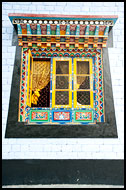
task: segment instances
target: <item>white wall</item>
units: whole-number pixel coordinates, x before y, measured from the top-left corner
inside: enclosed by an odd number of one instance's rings
[[[2,132],[2,155],[3,159],[124,159],[124,152],[123,148],[124,144],[124,3],[122,2],[3,2],[2,5]],[[5,133],[8,110],[11,84],[14,62],[16,46],[12,46],[13,27],[8,17],[8,13],[27,13],[50,14],[91,15],[118,15],[119,18],[113,28],[114,33],[113,37],[114,43],[113,48],[109,48],[109,54],[110,66],[112,82],[114,101],[116,116],[118,135],[118,139],[108,139],[80,138],[71,139],[67,138],[57,139],[45,139],[14,139],[4,139]]]

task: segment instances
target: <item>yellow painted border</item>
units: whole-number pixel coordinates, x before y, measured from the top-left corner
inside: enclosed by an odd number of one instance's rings
[[[31,87],[30,91],[31,89],[30,96],[30,105],[32,101],[32,85],[33,73],[33,66],[34,62],[33,64],[33,58],[31,53],[30,51],[30,55],[32,59],[32,61],[31,65],[32,63],[31,68],[31,85],[30,89]]]
[[[27,85],[27,104],[30,108],[31,107],[31,103],[32,91],[32,79],[33,65],[33,58],[30,50],[29,49],[28,56],[28,72]],[[32,63],[30,63],[30,58],[32,58]],[[30,64],[32,64],[31,71],[30,68]],[[30,83],[30,87],[29,84],[29,79],[31,79]],[[29,89],[30,91],[30,100],[29,97]]]
[[[65,108],[72,108],[72,58],[67,58],[61,57],[63,58],[53,58],[53,65],[52,80],[52,108],[62,108],[60,107]],[[60,90],[61,89],[56,90],[56,61],[69,61],[69,88],[68,90],[64,89]],[[67,105],[56,105],[55,102],[55,92],[58,91],[69,91],[69,104]]]
[[[74,58],[73,62],[74,64],[74,108],[78,108],[76,109],[83,108],[93,108],[93,75],[92,62],[92,58]],[[89,74],[90,78],[90,105],[77,105],[77,90],[76,86],[77,82],[77,68],[76,64],[77,66],[77,61],[89,61],[89,69],[90,73],[89,71],[90,75]],[[89,91],[87,90],[80,90],[83,91]],[[84,76],[86,75],[82,75],[80,76]]]
[[[25,109],[27,105],[26,102],[27,104],[27,88],[26,90],[27,86],[26,88],[27,82],[27,76],[26,75],[27,71],[27,67],[26,69],[27,65],[28,53],[27,51],[26,53],[25,66],[25,80],[24,93],[24,103],[23,116],[23,121],[25,121],[26,115]]]

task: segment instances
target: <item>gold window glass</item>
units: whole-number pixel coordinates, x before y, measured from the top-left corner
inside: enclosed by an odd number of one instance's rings
[[[32,94],[32,107],[50,107],[50,60],[46,59],[38,59],[33,61],[33,71]]]
[[[85,107],[86,109],[87,105],[89,107],[93,107],[93,85],[92,68],[92,59],[86,59],[82,60],[81,58],[74,58],[74,108],[80,108]]]
[[[70,58],[66,58],[60,59],[62,58],[53,58],[53,67],[52,90],[52,107],[56,107],[60,108],[63,107],[65,108],[70,107],[68,108],[72,107],[72,82],[71,84],[72,78],[72,59]]]

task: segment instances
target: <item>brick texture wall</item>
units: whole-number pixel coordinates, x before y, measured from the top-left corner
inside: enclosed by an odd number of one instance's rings
[[[124,152],[123,148],[124,144],[124,3],[122,2],[3,2],[2,5],[2,158],[5,159],[124,159]],[[113,38],[114,42],[113,44],[113,48],[109,48],[109,55],[111,75],[115,109],[117,126],[118,134],[118,139],[89,139],[91,138],[81,139],[77,138],[73,139],[66,138],[66,139],[13,139],[4,139],[5,134],[6,124],[8,112],[9,101],[11,85],[16,47],[12,45],[13,27],[8,17],[8,13],[27,13],[50,14],[56,14],[99,15],[118,15],[118,19],[113,29]]]

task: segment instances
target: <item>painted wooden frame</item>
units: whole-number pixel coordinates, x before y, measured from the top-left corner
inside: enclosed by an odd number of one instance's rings
[[[31,103],[32,93],[32,79],[33,65],[33,59],[30,49],[27,56],[28,67],[27,78],[27,103],[26,104],[30,107],[31,107]],[[29,96],[30,93],[30,98]]]
[[[74,58],[74,108],[93,108],[93,76],[92,63],[92,59],[90,58]],[[77,86],[77,75],[78,77],[77,72],[77,68],[76,64],[77,66],[77,61],[89,61],[89,68],[90,84],[90,105],[77,105],[77,92],[78,90],[76,86]],[[81,75],[79,76],[86,76],[83,74]],[[88,91],[86,90],[82,89],[84,90],[80,90],[83,91]]]
[[[52,82],[52,108],[72,108],[72,75],[71,77],[72,73],[72,60],[71,58],[67,58],[61,57],[63,58],[53,58],[53,67]],[[68,90],[64,89],[60,90],[62,89],[56,89],[56,61],[68,61],[69,63],[69,74],[66,76],[69,76],[69,88]],[[55,102],[55,95],[56,91],[68,91],[69,93],[69,104],[67,105],[56,105]],[[61,75],[64,76],[66,75]]]

